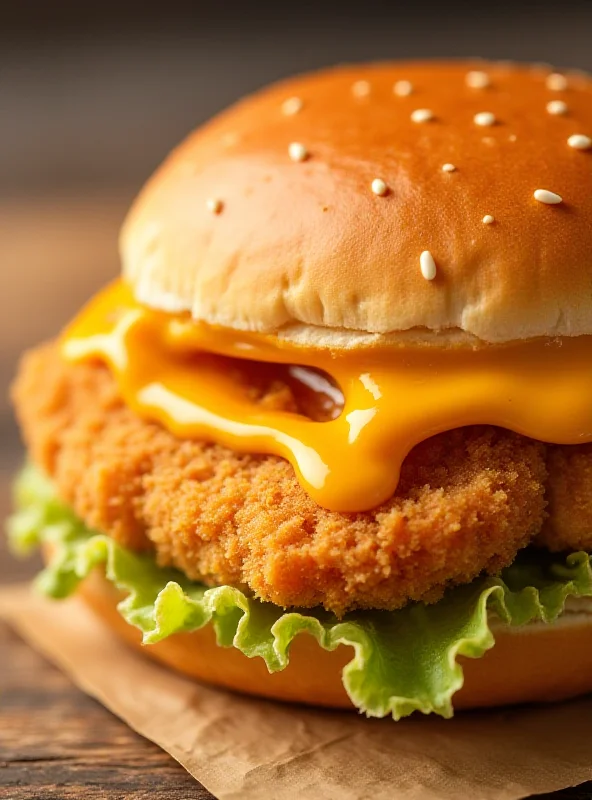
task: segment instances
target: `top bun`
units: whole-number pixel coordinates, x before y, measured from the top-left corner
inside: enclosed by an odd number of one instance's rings
[[[539,336],[592,334],[592,147],[592,80],[580,73],[555,74],[550,68],[479,62],[393,63],[341,67],[282,82],[248,97],[195,132],[171,154],[141,192],[124,225],[121,240],[124,274],[141,302],[169,311],[189,310],[196,319],[231,328],[295,335],[314,343],[355,342],[411,330],[426,338],[447,331],[495,343]]]

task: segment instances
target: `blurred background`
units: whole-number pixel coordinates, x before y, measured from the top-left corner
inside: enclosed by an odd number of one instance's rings
[[[126,208],[143,181],[186,132],[243,94],[289,74],[339,62],[392,58],[479,56],[541,62],[592,70],[592,0],[479,0],[352,2],[286,2],[171,0],[159,3],[104,0],[98,4],[72,0],[24,0],[0,3],[0,201],[0,388],[0,518],[7,512],[9,476],[23,457],[6,393],[20,350],[55,333],[87,297],[117,272],[117,232]],[[19,568],[11,562],[8,577],[17,577]]]

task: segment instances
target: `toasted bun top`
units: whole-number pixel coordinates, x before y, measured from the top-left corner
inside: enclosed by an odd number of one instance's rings
[[[493,343],[538,336],[592,334],[592,146],[592,80],[578,73],[554,74],[550,68],[483,63],[392,63],[343,67],[285,81],[245,99],[195,132],[171,154],[140,194],[124,225],[121,241],[124,273],[143,303],[170,311],[190,310],[196,319],[227,327],[270,332],[293,330],[316,344],[333,331],[341,342],[360,333],[384,334],[408,330],[464,332]],[[551,192],[563,200],[551,205]]]

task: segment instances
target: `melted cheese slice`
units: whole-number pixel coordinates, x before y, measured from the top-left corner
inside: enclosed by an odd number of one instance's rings
[[[209,327],[184,315],[172,315],[146,308],[135,301],[128,286],[118,281],[96,297],[62,335],[63,356],[72,361],[97,358],[106,362],[116,377],[125,402],[136,414],[159,422],[179,437],[206,439],[242,452],[274,454],[286,458],[293,466],[301,485],[319,505],[346,513],[367,510],[390,498],[397,487],[402,460],[415,445],[439,432],[474,424],[493,424],[545,442],[576,444],[592,441],[592,336],[528,341],[499,346],[380,346],[350,350],[315,350],[285,342],[277,337]],[[265,409],[237,387],[236,376],[211,354],[278,364],[301,365],[324,371],[334,378],[344,395],[342,414],[330,421],[316,422],[298,414]]]

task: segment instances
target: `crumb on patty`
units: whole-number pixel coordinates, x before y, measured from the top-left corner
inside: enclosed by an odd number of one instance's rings
[[[215,586],[226,583],[250,589],[256,596],[284,607],[321,605],[339,614],[354,608],[398,608],[410,600],[436,601],[447,586],[467,582],[483,571],[498,572],[541,530],[545,517],[546,447],[537,442],[491,426],[472,426],[441,434],[415,447],[404,462],[399,487],[391,499],[372,511],[351,514],[328,511],[312,501],[298,483],[292,466],[281,458],[268,455],[243,455],[218,445],[195,440],[180,440],[158,424],[139,418],[127,408],[108,369],[98,362],[67,364],[61,358],[55,342],[26,355],[13,394],[32,459],[52,478],[59,494],[91,528],[102,531],[132,550],[154,551],[158,564],[175,566],[191,577]],[[289,387],[274,388],[288,405],[291,401]]]
[[[592,444],[566,446],[547,446],[547,463],[549,474],[547,490],[548,514],[541,532],[536,540],[537,544],[555,552],[565,550],[575,551],[592,549]]]

